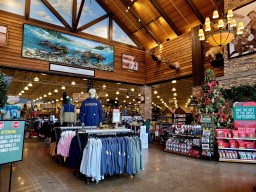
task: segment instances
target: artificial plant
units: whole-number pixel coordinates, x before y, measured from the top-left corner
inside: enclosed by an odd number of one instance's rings
[[[217,128],[232,127],[232,124],[230,111],[231,111],[228,106],[228,104],[220,91],[220,87],[219,87],[214,73],[211,69],[207,69],[205,73],[204,83],[202,87],[202,91],[200,95],[199,100],[198,112],[199,116],[203,113],[212,114],[213,117],[214,127]]]
[[[7,86],[4,81],[4,77],[6,76],[2,73],[0,73],[0,109],[1,107],[2,109],[7,101],[7,95],[6,97],[7,91]]]

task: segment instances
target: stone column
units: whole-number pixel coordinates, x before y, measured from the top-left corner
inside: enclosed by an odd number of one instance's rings
[[[144,104],[143,102],[139,105],[142,118],[145,119],[151,119],[152,117],[152,108],[151,110],[152,102],[152,88],[149,86],[143,85],[145,86],[140,87],[140,93],[143,97],[144,95]]]

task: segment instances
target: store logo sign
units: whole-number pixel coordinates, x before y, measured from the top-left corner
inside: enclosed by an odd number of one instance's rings
[[[13,121],[12,127],[16,129],[19,127],[19,122],[15,121],[14,123]]]

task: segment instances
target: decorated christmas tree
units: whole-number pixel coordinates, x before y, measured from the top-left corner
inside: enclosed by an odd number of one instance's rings
[[[217,81],[214,73],[211,69],[207,69],[205,73],[204,84],[202,87],[202,91],[199,100],[198,112],[200,116],[202,113],[211,114],[212,114],[215,128],[221,128],[232,127],[231,117],[230,110],[227,103],[224,98],[220,91],[220,88]]]
[[[4,81],[4,76],[5,78],[4,74],[0,73],[0,108],[3,108],[7,100],[7,95],[6,97],[7,91],[7,87]]]

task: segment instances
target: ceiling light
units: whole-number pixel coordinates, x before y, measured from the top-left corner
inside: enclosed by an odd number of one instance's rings
[[[49,91],[48,95],[52,95],[51,91],[50,93]]]
[[[177,93],[174,93],[173,96],[177,96]]]
[[[44,93],[44,97],[47,97],[46,93],[45,95]]]
[[[73,81],[72,80],[71,85],[76,85],[75,81]]]
[[[39,99],[42,100],[42,97],[40,95]]]
[[[36,98],[36,102],[37,101],[40,99]]]
[[[51,102],[54,103],[54,101]]]
[[[57,102],[60,100],[56,99],[56,103]]]
[[[23,89],[21,92],[22,94],[26,92],[24,91]]]
[[[138,23],[139,22],[142,20],[138,19]]]
[[[34,103],[36,100],[33,100]]]
[[[158,98],[160,98],[159,94],[157,97]]]
[[[64,98],[59,99],[62,101],[63,99]]]
[[[176,91],[176,88],[172,88],[172,91]]]
[[[21,93],[17,94],[20,96],[23,94]]]
[[[106,85],[104,83],[103,88],[106,88]]]
[[[115,99],[116,100],[118,100],[117,96]]]
[[[176,100],[176,97],[172,98],[175,100]]]
[[[233,18],[233,14],[232,10],[228,10],[227,13],[226,18],[220,18],[219,20],[219,14],[217,10],[215,10],[212,15],[213,21],[211,22],[209,17],[205,17],[204,31],[201,29],[198,31],[199,40],[206,40],[210,45],[215,46],[224,46],[231,42],[234,37],[243,33],[244,26],[242,22],[239,22],[236,26],[236,21],[234,17]],[[204,32],[205,30],[206,34],[206,39],[205,36]],[[214,30],[211,32],[212,28]],[[225,14],[220,14],[223,15]]]
[[[36,76],[34,79],[35,82],[38,82],[39,80],[38,76],[37,78]]]
[[[106,92],[105,96],[108,97],[109,96]]]
[[[33,85],[31,82],[27,85],[30,87],[34,86]]]
[[[164,99],[161,98],[160,100],[162,101]]]
[[[117,103],[117,101],[114,102]]]
[[[126,95],[126,98],[129,98],[129,95]]]
[[[42,73],[40,74],[42,75],[46,75],[48,74]]]
[[[141,95],[142,94],[138,94],[139,98]]]
[[[155,90],[154,93],[155,94],[159,93]]]
[[[116,94],[119,94],[119,91],[116,91]]]
[[[65,90],[65,86],[62,86],[61,89],[64,90]]]
[[[177,81],[176,80],[172,80],[172,83],[176,83]]]
[[[29,89],[27,85],[24,89],[24,90],[28,90]]]
[[[81,94],[84,94],[83,90],[82,92],[81,90]]]
[[[135,101],[135,99],[131,100],[134,101]]]
[[[109,101],[109,99],[106,100]]]
[[[105,105],[102,105],[102,107],[105,107]]]
[[[131,91],[134,91],[134,88],[131,88]]]
[[[128,103],[131,105],[131,102]]]
[[[126,100],[123,100],[123,102],[126,102]]]
[[[88,79],[83,79],[85,81]]]
[[[57,93],[58,91],[58,89],[55,89],[54,92]]]
[[[130,6],[128,6],[127,9],[130,9]]]
[[[120,84],[122,83],[118,83],[116,84]]]

